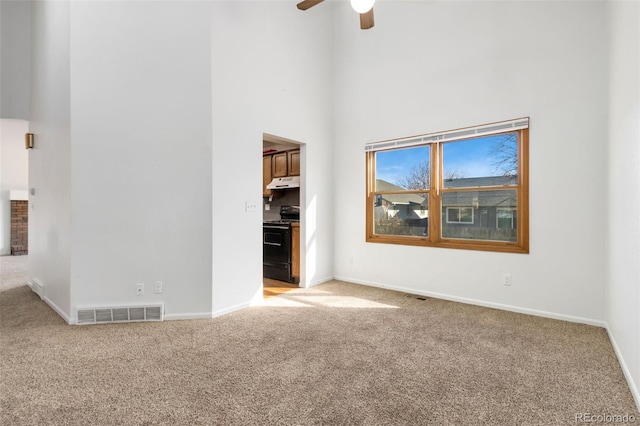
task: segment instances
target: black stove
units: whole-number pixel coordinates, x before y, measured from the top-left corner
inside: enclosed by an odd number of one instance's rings
[[[291,273],[291,267],[292,257],[291,224],[299,222],[299,206],[281,206],[280,213],[280,220],[264,221],[263,226],[263,276],[267,278],[271,278],[284,281],[292,282],[294,278]]]
[[[281,220],[285,221],[298,222],[300,218],[300,206],[288,206],[284,205],[286,206],[281,206],[280,210],[280,214]]]
[[[265,224],[278,225],[289,225],[293,223],[298,223],[301,221],[294,219],[279,219],[281,220],[276,220],[266,221],[262,222]]]
[[[264,224],[281,225],[287,225],[293,223],[299,223],[300,219],[300,210],[299,206],[287,206],[285,205],[280,207],[280,219],[274,220],[264,221]]]

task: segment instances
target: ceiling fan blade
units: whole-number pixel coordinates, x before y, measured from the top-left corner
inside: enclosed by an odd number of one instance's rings
[[[366,13],[360,14],[360,26],[362,30],[371,29],[374,25],[374,17],[373,8]]]
[[[300,10],[306,10],[320,3],[325,0],[304,0],[297,4],[297,8]]]

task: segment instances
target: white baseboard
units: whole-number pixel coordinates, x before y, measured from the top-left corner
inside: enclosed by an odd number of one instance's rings
[[[181,320],[209,319],[210,319],[230,313],[251,306],[251,303],[247,302],[223,309],[211,312],[190,313],[186,313],[164,314],[164,321]]]
[[[44,294],[44,289],[43,285],[39,280],[35,279],[27,281],[27,285],[32,291],[33,292],[39,296],[42,301]]]
[[[310,283],[309,288],[314,287],[323,283],[331,281],[335,279],[333,276],[329,276],[331,277],[327,277],[317,280],[316,280]]]
[[[46,295],[44,289],[44,285],[37,279],[28,280],[27,285],[32,291],[39,296],[42,301],[43,301],[57,313],[67,324],[71,325],[75,324],[75,319],[70,318],[68,314],[66,313],[59,307],[50,299]]]
[[[606,327],[605,327],[611,343],[626,380],[636,404],[639,412],[640,410],[640,392],[636,383],[635,383],[632,375],[618,346],[616,341],[607,323]]]
[[[204,312],[202,313],[198,313],[176,314],[164,314],[164,320],[170,321],[171,320],[183,320],[206,319],[212,319],[212,312]]]
[[[219,310],[214,310],[212,314],[208,317],[210,318],[214,318],[220,316],[239,310],[246,308],[251,306],[251,302],[247,302],[239,304],[230,307]]]
[[[440,293],[416,290],[417,289],[389,285],[373,282],[353,279],[346,277],[336,277],[337,280],[386,289],[440,299],[463,303],[530,315],[596,326],[606,328],[606,322],[598,320],[551,312],[533,309],[475,299],[467,298]]]
[[[47,297],[45,296],[41,298],[45,303],[51,307],[57,314],[61,316],[66,323],[70,325],[74,325],[76,322],[76,320],[71,318],[51,300]]]
[[[65,322],[70,325],[72,325],[76,323],[75,319],[71,319],[68,315],[47,297],[46,296],[41,299],[48,305],[59,315],[60,315]]]

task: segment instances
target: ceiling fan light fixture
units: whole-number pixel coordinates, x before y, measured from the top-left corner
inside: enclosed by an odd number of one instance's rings
[[[369,12],[373,7],[375,2],[375,0],[351,0],[351,3],[352,7],[357,13],[362,14]]]

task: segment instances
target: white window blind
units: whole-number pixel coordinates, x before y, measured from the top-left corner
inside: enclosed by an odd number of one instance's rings
[[[494,134],[529,128],[529,117],[523,118],[494,123],[442,132],[421,135],[408,138],[397,139],[370,143],[365,145],[365,152],[379,151],[396,148],[402,148],[431,143],[440,143],[469,138],[476,137],[486,136]]]

